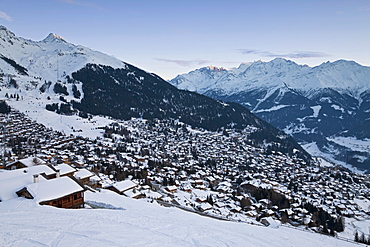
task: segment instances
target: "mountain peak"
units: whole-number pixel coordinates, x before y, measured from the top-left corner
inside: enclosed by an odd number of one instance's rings
[[[287,65],[300,66],[297,63],[291,60],[279,57],[275,58],[269,62],[266,63],[270,63],[276,65]]]
[[[242,63],[241,63],[237,69],[240,70],[248,68],[252,63],[253,62],[244,62]]]
[[[292,61],[281,57],[277,57],[275,58],[269,62],[276,63],[290,63],[294,61]]]
[[[226,69],[222,67],[217,67],[212,65],[208,65],[210,66],[207,66],[207,69],[215,71],[221,71],[226,70]]]
[[[3,33],[9,36],[14,36],[16,35],[5,27],[6,26],[0,25],[0,33]]]
[[[61,42],[66,42],[66,40],[60,36],[57,35],[53,33],[51,33],[42,41],[46,43],[55,42],[55,41],[58,42],[63,41]]]

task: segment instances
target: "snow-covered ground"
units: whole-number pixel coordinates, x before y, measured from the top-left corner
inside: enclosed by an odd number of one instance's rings
[[[289,106],[290,105],[279,105],[272,107],[268,109],[263,109],[252,112],[254,113],[269,112],[278,110]]]
[[[303,144],[300,145],[309,153],[313,156],[318,157],[319,157],[318,162],[320,162],[321,166],[332,166],[333,164],[338,165],[345,167],[354,172],[362,173],[362,174],[366,172],[364,171],[362,171],[344,162],[336,160],[333,156],[327,153],[325,153],[320,150],[315,142],[311,143]]]
[[[104,127],[114,121],[107,117],[95,116],[90,120],[80,117],[76,115],[70,116],[57,114],[57,113],[49,111],[45,109],[45,105],[50,102],[46,99],[40,97],[38,100],[23,98],[25,99],[17,101],[15,100],[7,100],[7,103],[12,107],[26,114],[31,119],[46,126],[46,127],[51,128],[54,130],[62,132],[67,135],[74,134],[72,135],[81,136],[93,139],[97,137],[102,137],[104,130],[97,128],[100,127]]]
[[[352,150],[362,152],[370,153],[370,139],[368,139],[360,140],[354,137],[345,137],[339,136],[341,137],[333,137],[327,138],[328,140],[336,143],[340,145],[351,149]]]
[[[230,222],[217,220],[186,212],[176,208],[169,208],[160,206],[155,203],[148,203],[142,200],[135,200],[121,196],[109,191],[104,191],[100,193],[86,192],[86,200],[108,204],[117,209],[81,209],[77,210],[65,209],[37,205],[31,200],[19,198],[0,203],[0,246],[7,246],[126,246],[285,246],[352,246],[355,244],[318,234],[282,227],[276,229],[250,225],[245,223]]]

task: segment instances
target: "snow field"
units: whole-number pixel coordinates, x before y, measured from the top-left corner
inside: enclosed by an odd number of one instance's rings
[[[168,208],[160,206],[155,203],[150,204],[142,200],[135,200],[118,195],[112,192],[104,191],[100,193],[86,192],[86,200],[105,203],[125,210],[92,209],[70,210],[37,205],[31,200],[20,198],[0,203],[0,226],[2,230],[0,236],[0,246],[7,246],[132,246],[275,246],[352,246],[353,244],[330,237],[283,227],[277,229],[255,226],[243,223],[221,221],[186,212],[176,208]]]

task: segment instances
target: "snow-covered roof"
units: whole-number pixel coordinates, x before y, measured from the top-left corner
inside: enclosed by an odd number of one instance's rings
[[[63,175],[71,173],[76,172],[76,169],[67,164],[63,164],[65,163],[61,164],[55,166],[53,167],[57,170],[60,170],[60,175],[63,176]]]
[[[0,200],[3,201],[11,199],[16,198],[18,197],[16,193],[15,192],[21,189],[26,186],[26,185],[31,184],[34,182],[33,174],[37,174],[39,173],[25,172],[27,173],[23,172],[28,169],[18,169],[16,170],[9,171],[5,170],[1,170],[0,173]],[[39,182],[47,180],[43,176],[39,176]]]
[[[262,218],[261,221],[262,222],[266,225],[271,228],[279,228],[279,227],[281,224],[281,222],[273,219],[272,217],[264,217],[266,218]]]
[[[134,198],[138,196],[139,196],[144,194],[138,190],[132,189],[125,191],[124,194],[125,195],[128,197]]]
[[[114,184],[112,186],[120,192],[124,192],[125,191],[133,188],[137,186],[137,184],[136,184],[131,180],[123,180],[125,181],[121,181]]]
[[[97,182],[102,181],[102,180],[99,176],[95,175],[93,175],[90,179],[90,181],[96,181]]]
[[[18,169],[9,171],[5,170],[1,170],[0,175],[0,181],[2,180],[6,180],[8,179],[22,177],[28,175],[30,175],[30,177],[35,174],[45,173],[46,175],[50,175],[55,174],[55,171],[53,169],[46,165],[40,165],[36,166],[32,166],[32,167]],[[32,179],[31,182],[33,181]]]
[[[146,197],[155,199],[159,199],[160,198],[164,196],[160,194],[161,193],[150,191],[152,190],[147,190],[149,191],[145,192]]]
[[[169,191],[173,191],[177,190],[177,187],[174,185],[170,185],[172,186],[168,186],[165,188]]]
[[[57,199],[72,194],[76,192],[84,191],[84,189],[77,183],[69,177],[61,177],[36,183],[33,183],[26,186],[27,189],[37,202],[42,202]]]
[[[90,177],[93,177],[94,175],[93,173],[86,169],[78,169],[76,173],[75,172],[74,177],[79,178],[77,179],[82,179]]]
[[[19,162],[26,166],[26,167],[30,167],[38,165],[45,164],[45,163],[46,162],[41,159],[37,157],[29,157],[27,158],[18,160],[13,162],[6,165],[6,167],[8,167],[18,162]]]
[[[203,211],[204,211],[208,210],[212,208],[212,205],[208,203],[203,203],[199,205],[199,209]]]

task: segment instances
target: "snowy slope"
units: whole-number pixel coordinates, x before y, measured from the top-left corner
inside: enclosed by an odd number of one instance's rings
[[[86,200],[108,204],[117,210],[97,209],[68,210],[36,205],[30,200],[19,198],[0,203],[0,226],[2,230],[0,236],[0,245],[5,246],[97,246],[260,246],[353,246],[353,244],[330,237],[284,227],[276,229],[250,225],[243,223],[221,221],[182,211],[175,208],[167,208],[141,201],[133,200],[107,191],[103,193],[86,192]]]
[[[45,109],[45,105],[51,101],[46,99],[46,97],[36,96],[32,96],[28,95],[28,97],[24,96],[24,100],[17,101],[14,99],[7,100],[7,103],[12,107],[29,116],[29,118],[48,127],[61,132],[67,135],[73,134],[74,135],[78,135],[89,138],[94,139],[103,135],[104,131],[98,127],[103,127],[110,124],[113,120],[103,116],[95,116],[90,119],[82,118],[78,116],[74,115],[70,116],[57,114],[56,112],[52,112]],[[57,101],[56,97],[54,101]]]
[[[65,75],[69,75],[73,72],[83,67],[88,63],[108,65],[114,68],[120,68],[125,67],[125,63],[115,58],[82,46],[78,46],[67,42],[61,37],[55,34],[50,33],[43,41],[33,41],[18,37],[13,33],[2,26],[0,26],[0,37],[2,40],[0,43],[0,55],[13,60],[18,64],[27,69],[30,77],[42,77],[42,80],[51,81],[61,80]],[[14,74],[14,69],[8,66],[1,66],[3,73],[7,73]]]
[[[41,119],[42,123],[48,126],[48,121],[50,114],[54,119],[56,114],[52,114],[45,110],[45,104],[62,103],[60,99],[60,94],[55,94],[53,88],[58,83],[66,87],[68,95],[63,95],[67,101],[79,101],[83,98],[84,94],[81,83],[77,82],[69,83],[68,80],[72,73],[84,67],[86,64],[91,63],[106,65],[116,68],[127,68],[125,63],[113,57],[85,47],[69,43],[59,36],[51,33],[42,41],[33,41],[19,37],[4,27],[0,25],[0,86],[2,89],[0,96],[1,100],[8,100],[11,106],[27,114],[33,115],[32,118],[36,120]],[[79,98],[74,97],[72,88],[74,85],[82,96]],[[19,66],[24,69],[25,73],[21,73],[14,67]],[[20,102],[14,98],[14,103],[11,95],[19,95]],[[11,80],[16,81],[16,85],[9,85]],[[12,66],[7,60],[12,61],[16,65]],[[69,128],[74,125],[72,120],[69,124]],[[43,86],[45,88],[44,93],[40,93]],[[60,121],[63,126],[62,120],[63,116]],[[58,130],[66,129],[63,127]]]

